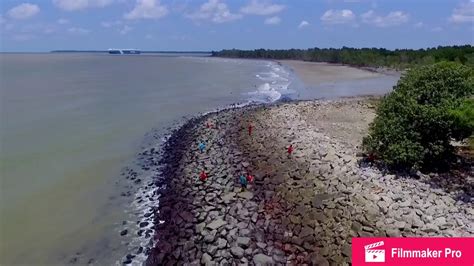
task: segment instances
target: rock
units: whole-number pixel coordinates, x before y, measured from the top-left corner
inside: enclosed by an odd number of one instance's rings
[[[212,245],[210,246],[209,246],[207,250],[210,255],[214,256],[216,253],[218,249],[218,247],[213,245]]]
[[[201,224],[197,224],[196,227],[196,233],[199,234],[203,234],[204,230],[206,226],[205,223],[199,223]]]
[[[355,221],[352,224],[351,229],[355,232],[360,232],[362,230],[362,226],[359,222]]]
[[[230,192],[221,197],[224,202],[224,203],[228,204],[230,201],[234,199],[236,193],[232,192]]]
[[[212,258],[208,253],[204,253],[201,258],[201,264],[206,265],[213,265]]]
[[[327,259],[318,253],[316,252],[314,252],[310,254],[309,260],[311,265],[325,266],[329,266],[329,263]]]
[[[120,233],[121,236],[123,236],[127,235],[128,231],[126,228],[124,231],[123,229]]]
[[[224,238],[219,238],[217,242],[218,244],[218,249],[224,249],[227,245],[227,240],[223,239]]]
[[[206,225],[206,227],[212,230],[215,230],[221,227],[222,226],[228,224],[222,219],[220,218],[215,220],[209,224]]]
[[[433,223],[439,227],[441,227],[441,228],[446,225],[446,218],[444,217],[439,217],[435,219]]]
[[[212,231],[208,233],[210,234],[207,234],[204,238],[204,242],[207,243],[213,243],[215,240],[217,231],[215,230]]]
[[[386,232],[387,236],[392,237],[400,237],[401,235],[400,231],[397,229],[387,229]]]
[[[300,233],[299,236],[300,238],[304,238],[304,237],[312,235],[314,232],[314,230],[310,227],[306,226],[302,228]]]
[[[244,253],[244,249],[243,249],[240,247],[235,246],[231,248],[230,251],[233,256],[240,259],[241,258],[243,257]]]
[[[406,222],[402,221],[398,221],[394,223],[394,226],[399,229],[404,229],[406,225]]]
[[[253,258],[253,263],[256,265],[274,265],[274,261],[273,261],[272,257],[262,254],[256,254]]]
[[[138,225],[142,228],[148,226],[149,222],[144,221],[146,222],[142,222]]]
[[[250,247],[249,246],[251,239],[248,237],[238,237],[236,243],[237,241],[237,245],[244,248]]]
[[[249,200],[253,198],[253,193],[249,191],[246,191],[239,193],[238,196],[245,199]]]
[[[342,254],[347,257],[351,258],[352,252],[352,250],[351,245],[347,244],[343,244],[345,245],[342,248]]]

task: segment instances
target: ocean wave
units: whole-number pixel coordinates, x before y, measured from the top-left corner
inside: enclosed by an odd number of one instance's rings
[[[288,88],[292,82],[294,78],[291,72],[284,67],[277,64],[273,62],[267,62],[265,65],[265,71],[260,72],[255,75],[256,78],[264,82],[256,87],[255,91],[249,92],[246,94],[250,97],[250,101],[258,102],[263,103],[271,103],[279,100],[284,97],[285,98],[290,98],[296,92]]]

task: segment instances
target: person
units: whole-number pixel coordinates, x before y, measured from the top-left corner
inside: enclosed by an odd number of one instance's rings
[[[248,182],[246,177],[243,175],[241,175],[239,179],[240,179],[240,183],[242,187],[242,189],[246,189],[247,187]]]
[[[198,145],[199,150],[200,148],[201,154],[203,152],[206,147],[206,144],[204,142],[200,142]]]
[[[288,156],[290,156],[294,150],[293,146],[291,143],[287,150],[288,154]]]
[[[249,183],[252,183],[254,179],[254,175],[253,177],[250,173],[248,173],[246,178]]]
[[[203,169],[202,172],[200,174],[199,179],[204,182],[205,181],[207,180],[208,176]]]
[[[250,137],[252,135],[252,131],[253,127],[252,124],[249,123],[248,128],[248,133]]]

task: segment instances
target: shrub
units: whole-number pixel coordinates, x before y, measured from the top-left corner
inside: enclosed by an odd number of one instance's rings
[[[473,103],[472,98],[474,91],[474,73],[473,69],[454,62],[442,62],[433,65],[410,69],[399,81],[390,94],[384,97],[376,111],[377,115],[370,127],[368,136],[364,138],[363,145],[367,152],[386,163],[390,167],[399,169],[422,168],[429,168],[442,165],[448,162],[452,155],[453,149],[450,144],[451,140],[460,140],[473,134]]]

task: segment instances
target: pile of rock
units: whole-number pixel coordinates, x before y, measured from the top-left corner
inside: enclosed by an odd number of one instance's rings
[[[176,263],[205,264],[254,264],[258,265],[291,264],[342,265],[351,263],[351,237],[364,236],[473,236],[474,214],[472,204],[455,201],[450,194],[440,189],[433,189],[421,181],[382,174],[376,169],[359,167],[356,156],[361,139],[374,115],[362,100],[352,99],[329,102],[319,101],[288,103],[271,106],[241,108],[208,115],[182,130],[177,138],[169,142],[164,183],[166,190],[160,199],[156,217],[156,245],[146,263],[151,265]],[[243,191],[239,185],[237,177],[246,172],[253,173],[256,181]],[[205,182],[199,181],[198,175],[203,168],[210,176]],[[286,152],[286,147],[292,143],[296,149],[290,157]],[[200,153],[197,143],[206,141],[206,151]],[[255,126],[251,137],[246,130],[249,122]],[[212,128],[205,127],[207,123],[214,124]]]

